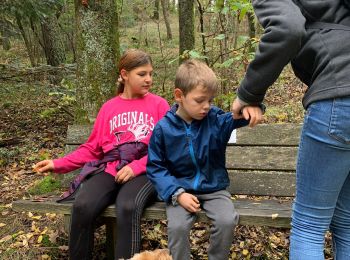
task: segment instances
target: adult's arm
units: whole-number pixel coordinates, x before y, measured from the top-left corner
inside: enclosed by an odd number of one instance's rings
[[[249,65],[244,78],[237,92],[238,98],[245,104],[255,105],[260,104],[263,100],[268,87],[272,85],[276,80],[285,66],[296,56],[301,46],[303,38],[305,35],[305,19],[298,6],[294,4],[292,0],[253,0],[253,5],[256,16],[264,29],[264,33],[260,40],[255,57]]]

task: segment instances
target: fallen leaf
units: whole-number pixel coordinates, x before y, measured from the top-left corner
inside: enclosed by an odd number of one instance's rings
[[[0,243],[6,242],[10,240],[11,238],[12,240],[12,236],[10,235],[6,235],[6,236],[0,239]]]
[[[247,249],[244,249],[242,252],[243,255],[246,256],[250,253],[249,252]]]
[[[63,251],[68,251],[69,247],[67,246],[59,246],[58,248]]]

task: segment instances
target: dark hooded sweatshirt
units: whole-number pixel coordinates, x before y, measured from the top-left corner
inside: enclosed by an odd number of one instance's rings
[[[296,75],[309,87],[303,99],[303,104],[306,109],[314,101],[346,96],[350,96],[350,0],[253,0],[253,6],[259,21],[264,28],[264,33],[261,39],[254,59],[249,65],[245,76],[237,92],[238,96],[241,100],[250,104],[257,104],[261,103],[269,86],[273,84],[285,66],[290,62]]]

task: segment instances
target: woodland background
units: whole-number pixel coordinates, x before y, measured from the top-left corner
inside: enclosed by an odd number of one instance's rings
[[[64,150],[63,145],[68,124],[92,121],[102,103],[115,94],[115,83],[118,75],[115,66],[121,53],[127,48],[140,48],[151,54],[154,62],[154,85],[152,91],[164,97],[172,104],[173,82],[176,68],[181,60],[191,57],[203,59],[217,74],[220,79],[220,89],[214,103],[228,111],[235,96],[235,92],[254,53],[262,31],[255,18],[251,4],[248,0],[195,0],[135,0],[131,1],[113,0],[1,0],[0,5],[0,190],[0,259],[67,259],[68,234],[63,230],[62,216],[51,214],[40,215],[33,212],[14,213],[11,208],[12,201],[23,198],[43,198],[58,195],[65,189],[61,185],[60,178],[53,174],[39,174],[32,171],[32,165],[41,159],[62,157]],[[231,259],[288,259],[289,230],[258,227],[238,226],[235,231],[236,236],[231,249]],[[301,98],[306,88],[293,74],[288,66],[276,82],[268,91],[265,102],[267,106],[264,123],[302,122],[303,114]],[[166,221],[143,221],[143,250],[167,248]],[[208,226],[198,222],[191,233],[193,259],[206,259],[206,250],[208,243]],[[104,229],[96,230],[95,243],[95,259],[104,259]],[[326,256],[330,259],[330,238],[327,234]]]

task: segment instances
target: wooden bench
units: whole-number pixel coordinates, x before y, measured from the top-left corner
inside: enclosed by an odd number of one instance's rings
[[[277,227],[290,227],[292,199],[285,199],[284,197],[293,198],[295,191],[295,172],[297,149],[301,124],[274,124],[272,125],[260,125],[254,128],[247,127],[238,129],[236,135],[236,143],[227,145],[226,162],[231,181],[230,190],[234,204],[240,215],[239,225],[253,225]],[[64,214],[66,226],[69,227],[72,204],[59,204],[54,201],[19,200],[12,203],[13,209],[19,212],[26,211]],[[115,211],[114,206],[109,206],[100,217],[102,223],[106,224],[106,232],[107,254],[109,259],[113,259],[115,235]],[[75,125],[68,128],[66,143],[66,153],[70,152],[86,140],[91,130],[91,126],[81,126]],[[165,207],[163,202],[157,202],[145,209],[143,216],[146,219],[166,219]],[[209,221],[203,212],[198,215],[198,221]],[[72,174],[68,174],[63,182],[67,184],[68,180],[72,178]]]

